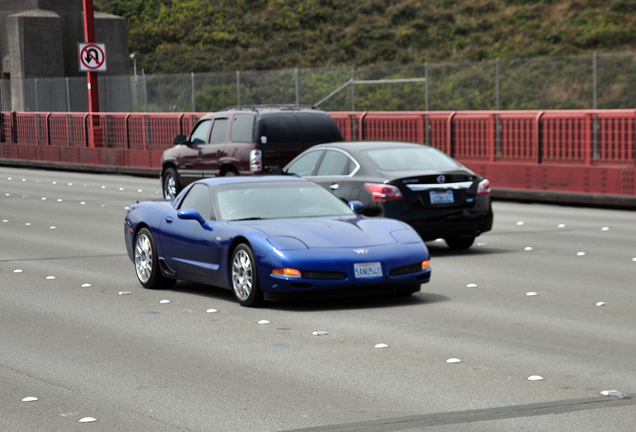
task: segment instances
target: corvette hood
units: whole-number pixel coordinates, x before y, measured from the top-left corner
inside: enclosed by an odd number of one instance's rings
[[[292,237],[298,239],[310,248],[366,247],[398,243],[390,232],[407,229],[401,223],[392,219],[352,217],[339,217],[337,218],[316,218],[286,219],[255,221],[249,221],[249,225],[261,231],[270,238],[283,237]]]

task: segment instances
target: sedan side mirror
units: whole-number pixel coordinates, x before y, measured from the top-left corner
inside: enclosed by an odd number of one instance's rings
[[[173,140],[173,144],[175,145],[179,145],[186,144],[187,142],[187,137],[184,135],[176,135]]]
[[[355,200],[348,202],[348,205],[351,210],[357,213],[358,213],[363,210],[364,206],[364,205],[361,201]]]
[[[211,227],[207,222],[196,210],[192,209],[181,209],[177,214],[178,218],[184,220],[194,220],[198,221],[203,228],[209,231],[213,231]]]

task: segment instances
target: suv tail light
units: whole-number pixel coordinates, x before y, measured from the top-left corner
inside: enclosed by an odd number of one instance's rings
[[[261,172],[262,170],[262,151],[257,149],[250,151],[250,170],[253,172]]]
[[[364,185],[366,189],[370,191],[372,195],[372,201],[386,201],[398,199],[402,199],[403,197],[399,189],[393,185],[383,184],[379,184],[365,183]]]
[[[477,195],[489,195],[491,191],[491,185],[488,179],[484,179],[479,183],[477,191]]]

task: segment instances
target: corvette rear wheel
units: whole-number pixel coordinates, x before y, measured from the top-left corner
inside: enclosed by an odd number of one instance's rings
[[[260,289],[256,262],[253,251],[249,245],[243,243],[238,245],[233,254],[231,264],[231,271],[232,287],[236,298],[242,306],[250,307],[254,307],[263,302],[263,294]]]
[[[172,285],[177,281],[173,279],[165,278],[161,273],[159,266],[155,243],[152,234],[148,228],[142,228],[137,234],[135,241],[134,256],[135,271],[138,279],[142,286],[153,289],[167,287]]]

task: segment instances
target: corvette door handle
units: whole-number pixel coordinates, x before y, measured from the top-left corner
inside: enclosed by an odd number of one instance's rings
[[[339,184],[335,183],[330,185],[329,186],[330,189],[335,191],[336,190],[339,188]]]
[[[171,223],[173,222],[173,218],[171,217],[166,217],[165,220],[167,223]]]

